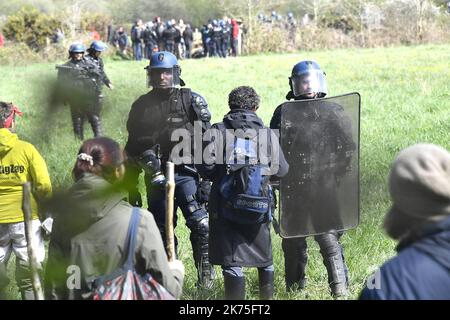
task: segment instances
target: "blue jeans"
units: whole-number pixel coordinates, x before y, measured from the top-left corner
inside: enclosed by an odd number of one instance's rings
[[[133,45],[133,51],[135,59],[135,60],[139,61],[142,60],[142,44],[139,42],[134,42]]]

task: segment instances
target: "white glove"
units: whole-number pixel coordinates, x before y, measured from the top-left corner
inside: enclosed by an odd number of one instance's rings
[[[173,271],[177,271],[181,273],[184,279],[185,272],[185,268],[184,265],[181,260],[178,260],[176,259],[172,261],[167,262],[169,263],[169,268]]]

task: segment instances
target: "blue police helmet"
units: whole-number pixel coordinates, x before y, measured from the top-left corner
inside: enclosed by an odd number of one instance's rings
[[[90,46],[90,49],[93,50],[100,52],[106,50],[107,46],[104,42],[100,41],[93,41]]]
[[[166,51],[159,51],[161,52],[156,52],[151,55],[149,67],[151,69],[158,69],[163,68],[167,69],[172,68],[177,65],[178,65],[178,62],[176,56],[170,52]]]
[[[84,53],[85,51],[85,46],[81,43],[74,43],[70,46],[69,50],[69,54],[72,53]]]
[[[151,70],[158,69],[171,69],[173,73],[173,82],[172,86],[174,87],[178,85],[184,86],[184,80],[180,79],[181,69],[178,63],[176,56],[170,52],[166,51],[162,51],[153,53],[150,59],[149,67],[146,67],[149,78],[148,80],[148,84],[155,87],[152,83],[151,74]]]
[[[294,17],[293,16],[293,13],[292,12],[288,12],[287,16],[290,18]]]
[[[304,96],[302,95],[308,94],[315,93],[317,97],[321,98],[326,96],[328,92],[326,83],[325,74],[317,62],[309,60],[305,60],[298,63],[294,66],[291,73],[290,82],[291,89],[295,97]]]
[[[218,23],[217,19],[213,19],[212,24],[213,26],[217,26],[218,24]]]

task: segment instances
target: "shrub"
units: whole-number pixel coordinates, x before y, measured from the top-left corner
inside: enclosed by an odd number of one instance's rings
[[[21,65],[31,63],[35,63],[41,61],[41,58],[38,53],[29,48],[26,44],[22,43],[15,43],[10,45],[6,46],[0,48],[0,65]]]
[[[20,11],[13,15],[9,16],[3,28],[4,36],[11,41],[24,43],[31,49],[38,51],[45,47],[48,43],[49,39],[57,28],[61,28],[60,22],[54,17],[41,13],[36,9],[32,7],[23,7]]]

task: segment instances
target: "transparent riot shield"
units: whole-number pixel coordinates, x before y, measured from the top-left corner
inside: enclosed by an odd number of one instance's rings
[[[286,102],[282,107],[280,140],[282,149],[290,166],[288,175],[281,179],[280,188],[280,213],[279,220],[282,238],[309,236],[323,233],[333,229],[339,231],[347,230],[356,227],[359,222],[359,141],[360,96],[357,92],[339,96],[320,99]]]

